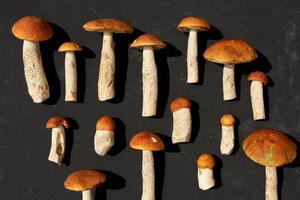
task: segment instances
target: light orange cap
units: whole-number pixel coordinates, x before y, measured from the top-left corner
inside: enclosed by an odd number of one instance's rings
[[[115,123],[112,117],[108,116],[104,116],[99,119],[98,120],[96,124],[96,130],[101,130],[114,131],[115,129]]]
[[[141,150],[155,151],[164,150],[164,144],[160,137],[154,133],[153,132],[143,131],[144,132],[139,132],[137,133],[131,138],[129,146],[134,149]]]
[[[202,154],[198,157],[197,162],[198,169],[199,168],[206,168],[213,169],[215,166],[215,161],[213,156],[209,154],[205,153],[206,154]]]
[[[71,126],[69,121],[65,118],[61,116],[55,116],[51,118],[47,121],[46,126],[47,130],[49,128],[55,128],[59,126],[59,125],[63,125],[66,128],[70,128]]]
[[[177,111],[183,108],[189,108],[191,107],[191,103],[189,99],[188,101],[188,99],[183,97],[180,97],[175,99],[171,102],[170,106],[170,110],[173,112]]]

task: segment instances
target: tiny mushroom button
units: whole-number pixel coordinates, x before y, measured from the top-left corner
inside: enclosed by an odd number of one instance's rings
[[[203,190],[207,190],[215,186],[215,181],[213,173],[213,169],[215,166],[215,161],[213,156],[209,154],[202,154],[198,157],[197,161],[198,171],[198,184],[199,188]]]
[[[235,119],[233,115],[229,114],[225,114],[220,118],[220,122],[222,127],[222,132],[220,148],[221,154],[230,155],[232,152],[234,148],[235,142],[234,129]]]

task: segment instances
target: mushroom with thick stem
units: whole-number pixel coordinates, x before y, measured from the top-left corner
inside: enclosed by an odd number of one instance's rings
[[[65,145],[66,147],[65,140],[65,128],[70,128],[71,126],[69,122],[66,118],[60,116],[56,116],[49,119],[46,124],[46,128],[48,129],[52,128],[52,132],[51,147],[50,152],[48,158],[48,160],[58,164],[60,166],[64,157],[65,151]]]
[[[157,151],[164,150],[164,144],[160,138],[159,137],[159,136],[152,132],[140,132],[138,133],[137,133],[131,138],[130,143],[130,147],[137,150],[142,150],[143,154],[142,167],[142,173],[143,185],[142,200],[155,200],[155,179],[154,160],[152,151]]]
[[[96,126],[96,132],[94,138],[94,148],[97,154],[101,156],[102,156],[106,155],[114,144],[114,136],[115,124],[114,119],[108,116],[103,116],[97,121]]]
[[[223,100],[231,100],[237,97],[236,93],[235,82],[235,65],[239,64],[244,63],[250,62],[257,58],[257,54],[254,48],[248,43],[241,39],[225,39],[218,41],[213,44],[207,48],[203,55],[206,60],[220,64],[224,64],[223,73]]]
[[[253,132],[248,135],[243,142],[242,148],[247,157],[256,163],[266,167],[265,170],[266,176],[265,189],[265,200],[278,200],[277,181],[277,172],[276,168],[292,162],[296,158],[297,154],[297,147],[295,143],[286,135],[277,130],[271,129],[261,129]]]
[[[172,111],[173,115],[173,123],[172,140],[173,144],[178,143],[182,143],[189,142],[190,140],[192,128],[192,118],[190,109],[191,105],[191,101],[185,98],[181,97],[172,101],[170,105],[170,110]]]
[[[143,90],[143,98],[142,117],[148,117],[155,116],[157,108],[158,88],[158,83],[157,68],[154,55],[154,50],[165,48],[166,44],[160,40],[157,36],[150,34],[144,34],[139,37],[135,40],[133,42],[130,47],[144,50],[143,51],[143,64],[142,68]]]
[[[197,160],[198,174],[198,184],[199,188],[203,190],[207,190],[215,186],[215,181],[213,173],[213,169],[215,166],[215,161],[213,156],[205,153],[200,155]]]
[[[84,24],[83,27],[86,31],[90,31],[103,33],[103,40],[99,70],[98,85],[98,97],[99,101],[104,101],[112,99],[115,97],[115,88],[114,84],[115,80],[115,58],[113,38],[113,33],[131,33],[135,30],[131,26],[119,20],[115,19],[108,19],[102,18],[104,19],[98,19],[90,21]]]
[[[40,18],[33,16],[26,16],[16,21],[12,27],[12,31],[13,35],[19,39],[24,40],[23,45],[23,57],[24,69],[25,77],[29,94],[32,98],[34,103],[40,103],[48,99],[50,95],[48,82],[44,71],[42,59],[39,42],[47,40],[51,38],[53,34],[53,31],[50,25],[44,20]]]
[[[69,190],[82,192],[82,200],[93,200],[92,190],[97,187],[102,185],[106,180],[106,177],[104,173],[98,170],[92,170],[89,169],[85,170],[81,170],[74,172],[67,177],[64,182],[64,187]]]
[[[222,133],[220,147],[221,154],[228,155],[230,155],[232,152],[234,148],[235,142],[234,129],[235,119],[233,115],[229,114],[225,114],[220,118],[220,122],[222,127]]]
[[[187,49],[187,83],[196,83],[199,81],[199,77],[198,56],[198,49],[197,32],[206,31],[210,30],[210,26],[206,20],[201,18],[195,17],[187,17],[183,19],[182,19],[177,26],[177,30],[184,32],[189,32],[188,42]]]

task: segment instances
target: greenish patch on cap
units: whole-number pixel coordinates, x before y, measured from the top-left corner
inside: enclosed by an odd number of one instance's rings
[[[273,150],[271,149],[269,150],[265,153],[264,158],[267,162],[269,162],[273,160]]]

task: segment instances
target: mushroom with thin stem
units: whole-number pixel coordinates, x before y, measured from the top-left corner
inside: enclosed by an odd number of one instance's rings
[[[137,133],[131,138],[130,143],[130,147],[137,150],[142,150],[143,154],[142,165],[143,190],[141,199],[144,200],[155,200],[155,179],[154,160],[152,151],[157,151],[164,150],[164,144],[160,138],[159,137],[159,136],[152,132],[140,132],[138,133]]]
[[[108,19],[102,18],[104,19],[98,19],[90,21],[84,24],[83,27],[86,31],[90,31],[103,33],[103,39],[101,55],[99,70],[98,85],[98,97],[99,101],[104,101],[112,99],[115,97],[115,85],[114,87],[115,79],[115,58],[113,38],[113,33],[131,33],[135,30],[132,27],[125,23],[120,20],[114,19]]]
[[[292,162],[296,158],[297,154],[297,146],[288,136],[277,130],[271,129],[261,129],[253,132],[248,135],[243,142],[242,146],[243,150],[247,157],[256,163],[265,166],[266,179],[265,186],[265,200],[278,200],[277,176],[277,172],[276,168]]]
[[[102,185],[106,180],[106,177],[104,173],[98,170],[93,170],[87,169],[85,170],[81,170],[74,172],[67,177],[64,182],[64,187],[69,190],[80,192],[82,192],[82,200],[91,200],[95,199],[93,197],[92,190],[97,187]]]
[[[197,160],[198,174],[198,184],[199,188],[203,190],[207,190],[215,186],[215,181],[213,171],[214,166],[215,168],[215,161],[213,156],[205,153],[200,155]]]
[[[187,83],[197,83],[199,80],[198,53],[198,49],[197,32],[206,31],[210,30],[210,26],[206,20],[201,18],[195,17],[187,17],[183,19],[182,19],[177,26],[177,30],[184,32],[189,32],[188,42],[187,49]]]
[[[33,16],[25,16],[14,23],[12,30],[13,35],[19,39],[24,40],[23,45],[23,57],[24,69],[25,77],[29,94],[32,98],[34,103],[40,103],[48,99],[50,95],[48,82],[44,71],[42,59],[39,42],[41,41],[45,41],[51,38],[53,34],[53,31],[50,25],[44,20],[40,18]]]
[[[207,48],[203,55],[206,60],[224,65],[223,72],[223,100],[231,100],[237,97],[236,93],[235,82],[235,65],[239,64],[244,63],[250,62],[257,58],[257,54],[254,48],[249,44],[245,41],[241,39],[223,39],[216,42]]]
[[[230,155],[232,152],[234,148],[235,142],[234,129],[235,119],[233,115],[229,114],[225,114],[220,118],[220,122],[222,127],[222,132],[220,148],[221,154],[228,155]]]
[[[134,40],[130,47],[139,49],[143,50],[143,62],[142,69],[143,91],[143,98],[142,117],[148,117],[155,116],[157,108],[158,88],[158,84],[157,67],[155,62],[154,51],[155,50],[161,49],[166,47],[166,44],[160,40],[157,36],[150,34],[144,34]]]

